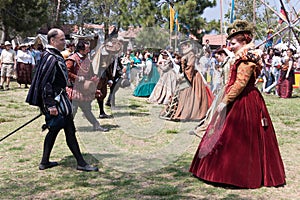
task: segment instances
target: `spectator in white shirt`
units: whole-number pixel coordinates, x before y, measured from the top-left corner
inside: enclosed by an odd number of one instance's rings
[[[4,45],[5,45],[5,49],[3,49],[0,56],[0,60],[1,76],[0,89],[2,90],[4,89],[3,85],[6,79],[6,89],[9,90],[9,86],[11,77],[13,77],[14,70],[16,66],[16,56],[15,51],[11,48],[12,46],[10,42],[8,41],[6,41]]]
[[[17,69],[16,67],[17,75],[17,82],[19,83],[19,87],[21,87],[21,84],[25,84],[25,88],[28,88],[28,84],[31,84],[32,78],[32,71],[35,65],[35,61],[33,56],[32,55],[27,49],[28,46],[25,44],[21,44],[18,51],[17,52]]]

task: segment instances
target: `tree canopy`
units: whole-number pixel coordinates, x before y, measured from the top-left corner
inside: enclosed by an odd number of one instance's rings
[[[26,36],[30,35],[38,29],[41,25],[47,21],[47,13],[45,12],[47,9],[47,0],[10,0],[6,1],[1,1],[0,6],[0,28],[3,32],[3,40],[17,35]]]
[[[256,36],[255,34],[256,39],[264,40],[267,34],[268,29],[274,29],[272,30],[280,29],[282,26],[278,23],[279,17],[275,15],[275,13],[268,7],[258,0],[257,1],[253,1],[235,0],[235,6],[234,11],[236,20],[237,19],[242,19],[255,23],[255,30]],[[230,15],[230,11],[228,11],[225,15],[229,22]],[[275,7],[270,6],[272,9],[276,11]],[[255,5],[252,4],[255,2]]]
[[[121,0],[29,0],[6,0],[0,2],[0,30],[2,34],[1,42],[7,39],[12,38],[18,35],[23,36],[31,36],[36,34],[38,29],[42,27],[50,28],[55,27],[60,27],[65,24],[71,24],[81,26],[85,23],[104,24],[106,36],[108,35],[108,26],[114,24],[119,28],[126,29],[130,26],[147,27],[160,27],[168,30],[170,25],[169,10],[170,4],[178,14],[178,19],[180,26],[180,32],[187,35],[193,33],[199,40],[205,34],[212,32],[210,31],[220,32],[220,28],[219,21],[212,21],[208,22],[203,16],[204,10],[209,7],[214,7],[216,4],[216,0]],[[266,33],[267,28],[277,26],[278,18],[259,1],[256,1],[256,7],[257,11],[255,16],[257,36],[262,38]],[[253,1],[235,0],[235,14],[237,18],[253,21]],[[229,20],[229,11],[224,15]]]
[[[80,26],[84,23],[103,23],[107,26],[114,23],[126,30],[129,25],[144,27],[153,27],[158,26],[168,28],[169,24],[169,5],[167,0],[162,6],[158,6],[156,0],[67,0],[63,1],[59,0],[9,0],[5,1],[1,1],[0,6],[1,11],[0,15],[1,29],[4,33],[6,39],[18,35],[31,35],[37,31],[41,26],[49,28],[61,26],[63,24],[76,24]],[[205,8],[214,6],[217,0],[183,0],[175,2],[175,6],[179,13],[179,20],[183,27],[182,31],[197,34],[202,27],[205,27],[205,31],[210,31],[208,28],[213,26],[207,26],[206,20],[201,17]]]

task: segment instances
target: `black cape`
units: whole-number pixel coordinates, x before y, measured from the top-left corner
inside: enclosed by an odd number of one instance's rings
[[[42,94],[45,87],[48,82],[53,82],[55,77],[54,76],[56,71],[56,67],[59,61],[64,63],[64,60],[62,56],[58,50],[53,48],[47,48],[43,53],[41,58],[40,63],[37,67],[35,75],[33,78],[32,83],[27,96],[26,101],[28,103],[31,105],[40,107],[41,109],[45,107],[43,100]]]

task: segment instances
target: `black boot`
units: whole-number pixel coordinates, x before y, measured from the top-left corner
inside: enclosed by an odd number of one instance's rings
[[[111,105],[110,101],[108,101],[104,104],[107,106],[111,107]]]
[[[112,97],[111,93],[110,93],[106,102],[105,105],[111,107],[111,95]]]

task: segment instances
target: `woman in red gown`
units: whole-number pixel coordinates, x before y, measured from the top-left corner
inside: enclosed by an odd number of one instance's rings
[[[294,64],[295,62],[293,57],[294,51],[294,50],[290,48],[286,50],[287,56],[284,57],[283,60],[284,61],[280,71],[280,75],[278,83],[278,93],[279,97],[284,98],[291,98],[292,96],[293,88],[293,84],[295,84]]]
[[[215,113],[200,143],[193,160],[190,168],[190,172],[200,179],[213,183],[225,185],[229,185],[241,188],[258,188],[262,186],[280,186],[285,184],[285,175],[283,163],[280,154],[278,144],[273,126],[263,98],[260,92],[255,86],[255,81],[261,69],[261,61],[260,57],[255,50],[250,50],[255,46],[251,43],[253,26],[246,21],[242,20],[236,20],[228,30],[231,50],[235,53],[235,58],[232,62],[230,68],[229,81],[226,86],[226,90],[222,100],[218,107],[218,112]]]

